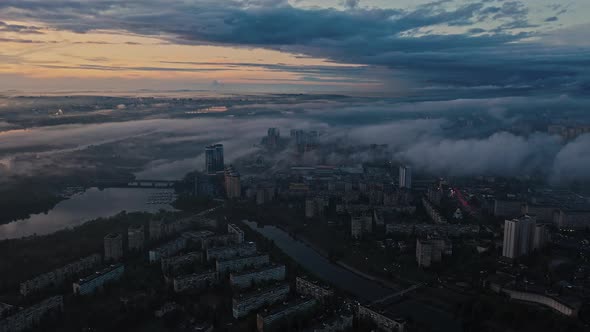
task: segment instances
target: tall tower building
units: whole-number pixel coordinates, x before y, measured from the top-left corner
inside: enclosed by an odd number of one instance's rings
[[[213,144],[215,145],[210,145],[206,147],[205,151],[206,163],[206,170],[207,174],[215,174],[216,172],[223,171],[224,167],[224,159],[223,144]]]
[[[143,224],[138,226],[130,226],[128,229],[128,247],[130,251],[138,250],[137,251],[144,249],[145,237],[145,233]]]
[[[121,234],[117,233],[110,233],[104,237],[104,257],[105,261],[116,261],[120,260],[123,256],[123,238]]]
[[[545,247],[549,241],[549,235],[545,225],[543,224],[536,224],[535,227],[533,243],[533,250],[537,250],[541,249]]]
[[[518,257],[529,254],[534,248],[534,241],[536,225],[536,221],[534,217],[526,215],[522,217],[510,220],[505,220],[503,248],[503,256],[512,259],[518,258]]]
[[[267,133],[266,144],[267,148],[272,149],[278,148],[280,136],[280,132],[278,128],[269,128]]]
[[[227,198],[231,199],[236,198],[241,198],[241,190],[240,175],[238,171],[237,171],[230,165],[225,171],[225,186]]]
[[[399,186],[400,188],[404,188],[411,189],[412,185],[412,168],[406,165],[403,165],[399,167]]]

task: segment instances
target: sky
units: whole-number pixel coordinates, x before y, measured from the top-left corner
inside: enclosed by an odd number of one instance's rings
[[[342,92],[346,93],[400,95],[448,90],[461,91],[501,90],[574,95],[590,91],[590,41],[586,34],[590,25],[590,0],[440,0],[436,1],[382,0],[122,0],[1,0],[0,5],[0,92],[21,91],[47,92],[52,91],[195,90],[238,92]]]

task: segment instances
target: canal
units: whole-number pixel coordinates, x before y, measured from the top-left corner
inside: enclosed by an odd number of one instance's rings
[[[257,222],[243,221],[248,227],[274,242],[280,249],[308,271],[312,271],[318,277],[330,283],[339,288],[349,292],[358,298],[367,301],[375,301],[395,292],[396,290],[386,287],[377,282],[369,280],[331,262],[312,248],[302,242],[297,240],[281,229],[274,226],[268,226],[258,227]]]

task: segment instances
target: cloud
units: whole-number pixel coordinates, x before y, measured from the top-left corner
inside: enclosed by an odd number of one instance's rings
[[[447,1],[437,1],[411,9],[394,9],[360,8],[357,1],[346,2],[353,10],[346,10],[294,7],[284,0],[244,1],[222,0],[185,1],[131,0],[123,2],[108,0],[77,2],[64,0],[48,2],[37,0],[7,0],[0,3],[0,18],[8,18],[37,21],[56,29],[84,33],[97,30],[118,30],[140,35],[159,37],[171,43],[200,45],[207,44],[247,47],[260,47],[324,58],[339,62],[388,67],[394,71],[390,74],[413,81],[462,86],[507,85],[530,85],[543,90],[558,89],[583,90],[588,81],[588,67],[579,64],[579,60],[588,61],[588,52],[576,52],[564,45],[559,49],[545,47],[541,39],[533,44],[531,38],[540,38],[544,27],[531,22],[528,7],[522,1],[495,1],[483,0],[466,3]],[[446,27],[460,28],[457,33],[444,32]],[[550,8],[557,17],[563,8]]]
[[[152,67],[144,66],[140,67],[132,66],[110,66],[91,64],[83,64],[71,66],[67,65],[57,65],[39,64],[38,67],[53,69],[82,69],[86,70],[109,71],[150,71],[173,72],[214,72],[227,70],[223,68],[194,68],[172,67]]]
[[[33,26],[29,26],[14,24],[10,24],[0,21],[0,32],[10,32],[24,34],[43,34],[42,29],[39,27]]]
[[[543,21],[548,22],[554,22],[558,21],[558,17],[556,16],[552,16],[547,18]]]
[[[20,168],[20,172],[33,172],[47,166],[47,161],[57,157],[66,166],[69,153],[86,149],[92,145],[113,144],[128,146],[130,150],[152,160],[141,174],[166,177],[180,177],[183,170],[202,167],[202,146],[219,141],[225,144],[228,162],[259,151],[257,146],[268,127],[278,127],[285,137],[290,129],[313,129],[322,132],[321,140],[325,146],[337,145],[307,156],[303,161],[339,164],[353,164],[368,160],[369,154],[360,147],[372,144],[388,144],[389,151],[396,160],[412,164],[416,169],[436,176],[493,174],[503,176],[540,174],[555,183],[590,180],[587,175],[590,135],[581,137],[571,142],[562,142],[560,138],[531,129],[525,133],[509,132],[516,125],[540,122],[536,130],[543,130],[544,119],[590,119],[586,111],[590,103],[587,99],[564,96],[541,98],[534,97],[436,100],[426,101],[328,96],[290,96],[250,97],[233,105],[230,98],[227,112],[192,118],[151,118],[155,116],[170,116],[165,113],[138,113],[133,110],[123,112],[127,116],[150,117],[130,121],[93,124],[73,124],[36,127],[24,130],[9,130],[15,126],[11,123],[0,124],[0,157],[4,161],[17,159],[17,165],[22,165],[23,156],[32,161],[32,167]],[[52,108],[64,99],[50,99],[26,105],[26,98],[7,99],[11,103],[24,102],[27,108]],[[463,119],[471,119],[475,123],[470,127],[457,125]],[[128,101],[117,99],[116,104],[132,105],[137,103],[136,98]],[[20,114],[12,104],[1,111]],[[280,158],[292,158],[288,152],[272,160],[278,163]],[[94,107],[97,100],[89,99],[85,102]],[[72,100],[77,105],[83,105],[84,100]],[[76,159],[71,167],[80,167]],[[80,117],[78,121],[91,121]]]
[[[562,148],[556,156],[554,161],[552,179],[553,182],[564,183],[575,181],[586,181],[590,180],[590,135],[587,134],[579,137],[574,141],[569,143]]]
[[[502,176],[506,176],[530,174],[534,170],[547,170],[545,164],[560,148],[559,139],[547,135],[537,134],[527,138],[504,132],[500,132],[483,139],[470,139],[454,140],[450,139],[434,140],[424,140],[411,145],[403,151],[398,153],[398,158],[408,161],[418,169],[435,174],[440,173],[452,175],[471,175],[490,174]]]
[[[354,9],[358,7],[360,2],[360,0],[343,0],[342,3],[343,6],[349,9]]]

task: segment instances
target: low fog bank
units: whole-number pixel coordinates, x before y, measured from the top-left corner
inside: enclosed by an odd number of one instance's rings
[[[203,169],[203,146],[217,141],[224,144],[227,162],[258,153],[275,162],[290,158],[290,153],[285,153],[270,157],[261,150],[260,141],[270,127],[280,128],[283,137],[288,136],[291,129],[309,129],[321,132],[320,144],[340,146],[340,150],[373,144],[387,144],[387,149],[394,160],[412,164],[416,169],[435,175],[475,175],[486,174],[508,176],[539,175],[556,184],[590,180],[590,135],[586,134],[567,140],[547,132],[547,126],[553,124],[576,125],[590,123],[585,111],[590,104],[584,99],[557,96],[548,98],[514,97],[465,100],[415,101],[373,100],[358,98],[343,101],[339,98],[280,98],[262,103],[256,101],[228,107],[227,112],[212,115],[176,116],[138,118],[134,120],[96,123],[76,123],[49,125],[19,129],[10,129],[15,125],[0,119],[0,161],[4,166],[0,171],[10,174],[33,175],[38,167],[43,167],[48,159],[59,157],[62,162],[68,154],[105,144],[128,145],[130,151],[135,151],[147,160],[138,176],[172,178],[186,170]],[[357,149],[348,154],[334,152],[316,159],[311,153],[302,162],[312,163],[321,160],[336,164],[360,163],[371,159],[370,153]],[[77,165],[64,165],[64,169]]]

